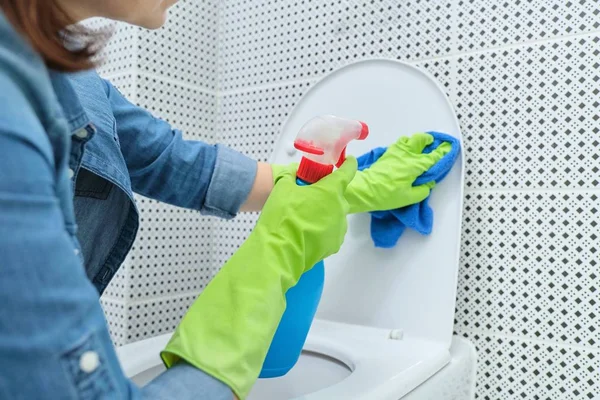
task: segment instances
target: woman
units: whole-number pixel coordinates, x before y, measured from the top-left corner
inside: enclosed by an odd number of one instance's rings
[[[313,263],[338,251],[345,235],[347,213],[400,207],[423,200],[429,194],[430,186],[412,187],[413,180],[447,153],[445,146],[427,155],[421,153],[432,137],[423,134],[399,140],[371,169],[357,175],[355,159],[349,159],[338,171],[314,185],[305,188],[295,185],[293,166],[283,167],[257,163],[223,146],[183,140],[180,132],[127,101],[114,87],[93,72],[93,57],[101,47],[100,39],[73,24],[89,17],[106,17],[150,28],[161,27],[174,0],[0,0],[0,256],[0,398],[23,399],[135,398],[218,399],[244,398],[256,379],[278,322],[285,308],[285,293]],[[168,370],[141,390],[124,377],[117,360],[98,299],[130,249],[138,227],[138,215],[131,192],[229,219],[240,210],[263,210],[254,232],[193,304],[162,354]]]

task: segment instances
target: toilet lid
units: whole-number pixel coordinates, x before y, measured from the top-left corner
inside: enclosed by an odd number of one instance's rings
[[[349,230],[342,248],[338,254],[326,260],[326,283],[318,314],[318,318],[383,328],[402,329],[404,333],[450,344],[455,304],[459,253],[463,179],[463,161],[459,160],[447,178],[434,189],[430,203],[436,216],[431,236],[422,236],[407,229],[394,249],[375,249],[369,233],[370,216],[366,214],[349,217]],[[292,147],[295,136],[306,122],[315,116],[329,114],[366,122],[370,128],[370,134],[366,141],[354,141],[348,147],[348,153],[358,156],[378,146],[388,146],[401,136],[426,131],[439,131],[461,138],[459,125],[453,109],[440,85],[427,73],[407,64],[392,60],[367,60],[350,65],[332,73],[315,84],[298,103],[283,126],[272,156],[272,162],[281,163],[299,161],[301,155]]]

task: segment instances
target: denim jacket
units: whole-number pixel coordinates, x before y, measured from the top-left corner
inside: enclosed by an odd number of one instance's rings
[[[227,218],[234,216],[248,196],[256,174],[255,162],[228,148],[183,139],[181,133],[128,101],[109,83],[92,71],[71,76],[47,70],[40,58],[6,20],[0,11],[0,399],[83,399],[164,398],[232,399],[231,391],[222,383],[186,364],[177,365],[141,390],[124,377],[109,336],[99,297],[125,257],[134,240],[139,223],[133,192],[172,204]]]

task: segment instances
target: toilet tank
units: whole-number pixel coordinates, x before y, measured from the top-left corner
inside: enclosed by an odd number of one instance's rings
[[[341,251],[325,261],[326,275],[325,287],[316,318],[389,329],[401,329],[407,337],[413,336],[450,345],[452,335],[458,272],[464,175],[462,154],[450,174],[432,191],[430,204],[434,211],[434,225],[432,235],[424,236],[407,229],[394,249],[375,249],[369,233],[370,216],[366,214],[350,216],[348,233]],[[304,123],[315,116],[327,114],[364,121],[370,126],[370,136],[364,142],[353,142],[348,148],[348,153],[358,156],[378,146],[388,146],[401,136],[426,131],[440,131],[461,139],[460,127],[452,107],[440,86],[429,74],[407,64],[392,60],[369,60],[350,65],[332,73],[313,86],[299,102],[282,127],[281,134],[274,148],[271,162],[286,163],[299,160],[300,156],[293,148],[294,138]]]

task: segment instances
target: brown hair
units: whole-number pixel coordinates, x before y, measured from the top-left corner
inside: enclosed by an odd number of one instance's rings
[[[107,35],[95,33],[79,25],[75,25],[73,20],[59,6],[56,0],[0,0],[0,8],[17,31],[25,36],[34,49],[40,54],[49,68],[60,71],[71,72],[93,68],[95,64],[95,57],[101,49]]]

